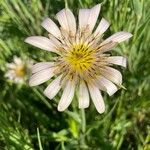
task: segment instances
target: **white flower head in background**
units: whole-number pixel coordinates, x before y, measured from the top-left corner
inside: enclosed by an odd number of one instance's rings
[[[25,82],[32,66],[33,62],[31,60],[29,61],[30,60],[27,61],[23,60],[20,58],[16,56],[13,57],[13,62],[11,63],[6,64],[7,70],[8,70],[5,75],[5,77],[6,77],[10,80],[16,83],[21,83]]]
[[[99,4],[90,9],[79,9],[79,15],[78,20],[79,24],[77,26],[76,20],[73,14],[70,9],[64,9],[56,14],[57,19],[60,25],[60,29],[49,17],[42,22],[42,26],[49,32],[49,38],[41,36],[32,36],[27,38],[25,42],[42,49],[47,51],[56,53],[58,57],[55,57],[54,61],[48,62],[40,62],[36,64],[32,67],[32,75],[29,82],[30,86],[35,86],[43,83],[53,77],[55,78],[49,85],[45,90],[44,93],[49,99],[53,99],[53,98],[60,90],[62,87],[63,92],[60,100],[58,106],[58,111],[64,111],[70,104],[74,96],[75,91],[77,91],[79,108],[87,108],[90,103],[90,96],[99,114],[105,112],[105,107],[103,99],[100,91],[106,91],[109,95],[113,95],[118,89],[122,83],[122,76],[120,72],[112,67],[113,64],[119,65],[125,67],[126,67],[126,58],[119,56],[110,56],[110,54],[106,53],[116,46],[117,44],[126,40],[130,38],[133,35],[124,31],[118,32],[114,34],[105,40],[102,39],[103,33],[108,29],[109,25],[108,21],[102,18],[98,25],[96,29],[94,30],[96,22],[98,18],[101,6],[101,4]]]

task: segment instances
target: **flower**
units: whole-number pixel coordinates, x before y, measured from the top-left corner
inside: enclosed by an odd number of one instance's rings
[[[32,67],[32,75],[29,82],[30,86],[35,86],[43,83],[53,77],[56,77],[49,85],[45,90],[44,93],[49,99],[53,99],[53,98],[60,90],[62,87],[63,92],[60,100],[58,106],[58,111],[64,111],[70,104],[74,96],[75,91],[77,91],[79,108],[86,108],[89,106],[90,96],[96,108],[99,113],[103,113],[105,111],[105,107],[103,99],[100,91],[106,91],[109,95],[113,95],[118,89],[122,83],[122,77],[121,73],[117,70],[111,67],[114,64],[126,67],[126,58],[119,56],[110,56],[110,54],[106,53],[116,46],[117,44],[126,40],[133,35],[124,31],[118,32],[103,41],[102,37],[104,32],[108,29],[109,25],[108,21],[102,18],[99,24],[95,30],[94,30],[96,22],[98,18],[101,6],[101,4],[99,4],[90,9],[80,9],[79,12],[79,18],[78,16],[79,24],[77,28],[76,20],[71,10],[67,8],[62,10],[56,14],[57,19],[60,25],[60,29],[50,18],[45,19],[41,24],[49,33],[49,38],[41,36],[32,36],[25,39],[25,42],[32,45],[47,51],[56,53],[58,57],[55,57],[54,61],[48,62],[40,62],[36,64]]]
[[[16,83],[22,83],[26,80],[27,76],[32,64],[34,63],[31,61],[32,60],[25,62],[27,61],[24,61],[20,58],[16,56],[14,56],[13,61],[12,63],[9,63],[5,66],[7,66],[8,70],[5,75],[5,77],[6,77],[12,81]]]

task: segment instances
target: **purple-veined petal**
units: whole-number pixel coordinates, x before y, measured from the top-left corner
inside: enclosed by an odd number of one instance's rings
[[[99,24],[94,33],[95,36],[100,36],[107,30],[110,25],[108,21],[106,19],[102,18]]]
[[[82,30],[83,29],[87,26],[90,13],[90,10],[88,9],[80,9],[79,12],[79,28],[81,32]]]
[[[89,107],[89,93],[86,85],[84,81],[81,81],[79,88],[78,103],[79,101],[79,108],[85,108]]]
[[[86,27],[90,29],[88,30],[92,32],[93,29],[95,25],[98,18],[99,12],[100,12],[101,4],[97,4],[97,5],[90,9],[80,9],[79,12],[79,28],[82,33],[82,30],[85,30]]]
[[[49,18],[47,18],[41,23],[43,24],[41,24],[43,28],[45,28],[48,32],[54,36],[59,39],[61,37],[61,33],[59,29],[55,23]]]
[[[29,81],[29,85],[32,86],[40,85],[41,84],[45,82],[51,78],[56,74],[52,73],[54,72],[54,68],[48,68],[50,69],[46,69],[38,72],[32,75]]]
[[[74,16],[70,9],[64,9],[62,10],[56,14],[58,20],[62,28],[72,34],[75,35],[76,31],[76,21]]]
[[[132,34],[128,32],[123,31],[119,31],[121,32],[118,32],[112,35],[108,38],[104,40],[101,44],[102,45],[103,45],[112,41],[113,42],[119,43],[124,41],[130,38],[131,36],[132,38]]]
[[[96,86],[92,84],[88,84],[89,91],[91,96],[91,98],[97,110],[100,114],[104,112],[105,110],[105,105],[100,91],[97,86]]]
[[[107,60],[108,62],[114,64],[119,65],[125,67],[126,67],[126,58],[121,56],[110,56],[112,57],[108,57]]]
[[[45,90],[44,93],[49,99],[53,99],[60,90],[61,88],[60,80],[61,82],[62,75],[60,75],[60,76],[53,80]]]
[[[113,82],[114,83],[118,85],[121,85],[122,83],[122,77],[121,73],[117,70],[113,68],[109,67],[105,67],[105,69],[101,70],[101,74],[106,78]]]
[[[96,79],[98,79],[98,84],[101,86],[99,87],[104,86],[106,90],[103,91],[105,91],[111,96],[112,95],[118,90],[116,86],[110,81],[102,76],[100,76]]]
[[[31,71],[32,69],[32,73],[35,73],[40,71],[54,66],[54,62],[38,62],[40,63],[36,63],[36,64],[32,66]]]
[[[49,41],[51,40],[47,38],[42,36],[32,36],[27,38],[26,37],[25,42],[39,48],[44,50],[53,52],[58,53],[58,52],[55,47],[54,43],[51,41]]]
[[[99,53],[102,53],[112,50],[118,43],[110,41],[110,42],[107,43],[103,45],[99,48]]]
[[[70,104],[74,96],[75,88],[75,82],[73,81],[69,81],[71,80],[67,81],[67,82],[62,95],[58,105],[58,109],[57,107],[58,111],[64,111],[67,107],[68,109],[68,107]]]

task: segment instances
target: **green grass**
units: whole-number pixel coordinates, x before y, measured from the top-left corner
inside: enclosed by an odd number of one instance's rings
[[[70,150],[77,149],[100,150],[150,150],[150,64],[150,32],[149,28],[150,24],[150,0],[144,0],[65,0],[1,0],[0,3],[0,149],[9,150],[44,150],[55,149]],[[119,69],[123,74],[123,85],[127,90],[121,89],[111,97],[104,94],[104,99],[106,106],[106,111],[103,115],[98,114],[92,104],[89,108],[85,110],[86,120],[86,129],[83,121],[84,115],[77,106],[76,98],[67,111],[61,113],[57,111],[57,104],[60,98],[61,93],[51,101],[43,96],[43,91],[47,84],[31,88],[28,83],[21,85],[15,84],[7,80],[4,76],[7,69],[5,64],[11,62],[14,55],[21,57],[26,60],[30,58],[36,61],[41,61],[48,60],[52,55],[35,48],[24,43],[24,39],[28,36],[35,35],[47,35],[40,25],[43,19],[48,15],[55,20],[55,15],[58,11],[67,6],[77,15],[78,10],[83,7],[91,7],[102,2],[102,7],[100,17],[105,17],[112,25],[105,35],[107,37],[113,33],[121,30],[125,30],[132,33],[133,37],[127,42],[121,43],[111,54],[123,55],[128,58],[128,65],[127,69]]]

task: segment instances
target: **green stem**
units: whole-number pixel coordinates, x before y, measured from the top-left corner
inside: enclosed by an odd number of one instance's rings
[[[82,123],[81,121],[82,125],[81,123],[82,128],[82,132],[85,133],[86,129],[86,124],[85,111],[84,109],[81,109],[81,119]]]
[[[86,130],[86,121],[85,110],[83,109],[81,109],[81,131],[82,131],[80,135],[80,140],[81,146],[80,144],[81,148],[86,148],[85,136]]]
[[[67,0],[63,0],[65,1],[65,7],[67,10],[68,6],[68,1]]]

